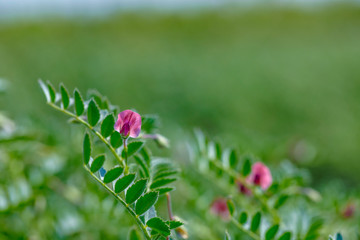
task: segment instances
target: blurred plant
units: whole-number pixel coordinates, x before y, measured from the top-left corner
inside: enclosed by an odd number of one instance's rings
[[[246,153],[239,158],[235,149],[225,149],[219,144],[208,139],[200,130],[195,130],[196,141],[188,144],[191,162],[197,166],[199,173],[205,176],[210,176],[214,186],[219,186],[226,195],[222,197],[217,197],[210,206],[210,211],[219,216],[225,221],[229,221],[237,228],[235,232],[229,231],[226,236],[235,235],[235,239],[246,236],[256,240],[264,239],[268,240],[272,239],[283,240],[297,239],[301,240],[326,239],[321,236],[326,229],[324,219],[318,217],[319,210],[311,212],[304,211],[298,212],[299,208],[309,208],[322,200],[321,195],[315,190],[307,186],[308,173],[297,168],[286,160],[280,164],[280,169],[272,171],[257,158]],[[348,204],[341,215],[353,215],[354,204]],[[291,201],[296,207],[285,206]],[[311,204],[304,205],[304,200]],[[327,225],[332,223],[328,220]],[[287,209],[282,212],[282,208]]]
[[[28,126],[23,126],[17,123],[2,112],[0,114],[0,239],[114,239],[118,239],[119,234],[123,236],[123,229],[118,229],[119,223],[126,228],[130,223],[122,217],[123,211],[115,207],[114,200],[99,192],[97,186],[93,187],[82,181],[82,176],[75,171],[78,165],[73,160],[79,157],[78,152],[72,147],[78,138],[77,132],[73,132],[71,138],[67,137],[67,143],[55,142],[49,145],[48,138],[53,134],[60,138],[64,131],[49,131],[49,126],[44,125],[41,130]]]
[[[154,157],[146,146],[146,140],[140,132],[140,128],[146,135],[153,134],[156,124],[153,117],[145,117],[141,118],[139,114],[130,110],[126,110],[119,113],[118,120],[114,119],[117,109],[107,99],[96,92],[91,92],[89,100],[85,100],[77,89],[71,98],[65,86],[61,85],[58,93],[49,82],[38,81],[50,106],[70,117],[71,122],[79,123],[87,128],[83,142],[83,165],[87,172],[102,186],[116,198],[134,220],[146,239],[176,238],[175,234],[172,234],[172,230],[176,230],[184,224],[180,221],[173,218],[171,210],[170,193],[175,188],[167,186],[177,180],[175,176],[179,171],[167,160]],[[169,220],[165,220],[156,215],[155,204],[161,195],[166,195],[169,216]],[[131,227],[128,237],[132,239],[140,239],[136,229]],[[109,159],[116,159],[117,166],[113,164]]]
[[[211,209],[212,213],[220,217],[225,221],[229,221],[230,219],[230,214],[229,209],[227,203],[227,199],[223,198],[216,198],[211,205]]]
[[[355,213],[356,207],[354,203],[348,203],[342,212],[342,213],[343,218],[350,218],[354,217]]]
[[[193,213],[200,211],[199,217],[203,224],[189,224],[190,233],[194,238],[209,239],[216,239],[217,230],[222,228],[222,238],[225,230],[225,239],[286,240],[304,240],[327,239],[340,221],[356,222],[358,218],[355,212],[357,200],[350,200],[347,196],[343,199],[346,204],[340,203],[331,191],[320,193],[309,186],[311,177],[309,171],[299,168],[287,160],[280,162],[278,166],[266,165],[256,156],[246,153],[241,155],[234,149],[224,148],[220,143],[212,141],[197,129],[195,139],[187,142],[192,165],[183,172],[185,188],[180,194],[189,194],[195,202],[191,209],[184,209]],[[126,225],[128,239],[186,239],[190,236],[178,217],[173,215],[170,192],[174,190],[173,184],[179,171],[169,160],[153,156],[147,143],[152,140],[159,148],[169,147],[169,140],[157,132],[158,120],[154,115],[141,115],[132,110],[126,110],[119,113],[119,108],[111,104],[108,99],[95,91],[90,91],[85,100],[77,89],[71,98],[65,87],[61,84],[58,93],[51,84],[39,81],[46,97],[48,105],[70,117],[70,122],[86,126],[83,141],[83,165],[87,172],[120,203],[136,225]],[[208,212],[218,217],[215,223],[205,217]],[[212,186],[205,186],[206,192],[202,191],[202,177]],[[328,238],[332,240],[340,240],[345,235],[337,234]],[[341,227],[341,231],[358,231],[358,229]],[[167,217],[160,217],[161,209],[165,209]],[[186,196],[181,196],[180,200],[176,198],[175,202],[186,201]],[[337,211],[329,212],[335,205]],[[164,201],[157,203],[162,195]],[[209,203],[207,199],[214,199]]]

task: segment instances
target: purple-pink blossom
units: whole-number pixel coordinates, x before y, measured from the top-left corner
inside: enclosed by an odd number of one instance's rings
[[[268,167],[262,163],[261,162],[257,162],[252,165],[251,174],[246,178],[246,182],[250,185],[257,185],[261,187],[261,189],[266,190],[269,188],[272,183],[272,176],[270,171]],[[244,184],[239,181],[237,181],[238,188],[240,192],[246,195],[251,195],[251,190],[247,188]]]
[[[260,186],[263,190],[267,190],[270,186],[272,183],[272,176],[270,171],[269,168],[262,163],[261,162],[257,162],[252,165],[252,170],[250,174],[247,179],[248,182],[253,184],[256,185]]]
[[[141,129],[141,116],[137,113],[133,111],[129,110],[124,110],[118,114],[118,118],[114,126],[115,130],[119,132],[124,138],[128,137],[135,138],[139,136]]]
[[[227,200],[224,198],[216,198],[212,203],[210,208],[212,213],[220,217],[224,220],[227,221],[230,219],[230,215],[229,210],[227,204]]]
[[[343,219],[344,218],[352,218],[355,214],[356,207],[354,203],[348,203],[345,208],[342,212]]]
[[[248,188],[243,184],[239,181],[236,181],[238,189],[241,193],[246,195],[251,196],[252,194],[251,190]]]

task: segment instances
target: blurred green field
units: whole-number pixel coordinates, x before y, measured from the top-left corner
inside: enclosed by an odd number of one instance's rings
[[[20,121],[25,121],[28,116],[40,123],[61,127],[59,116],[45,106],[43,97],[37,84],[37,78],[48,79],[55,83],[63,82],[70,88],[78,87],[83,91],[94,87],[123,108],[135,108],[141,113],[158,113],[163,120],[163,133],[176,140],[179,128],[189,132],[193,127],[200,127],[211,135],[228,141],[236,140],[241,149],[252,150],[264,156],[266,161],[286,157],[292,143],[297,139],[304,139],[317,149],[316,161],[308,164],[318,176],[326,179],[335,176],[341,176],[359,184],[360,154],[360,9],[352,6],[340,6],[323,9],[303,10],[276,9],[256,10],[225,9],[200,13],[168,14],[142,12],[138,14],[121,14],[100,20],[75,20],[47,19],[29,23],[25,21],[0,24],[0,77],[10,81],[9,92],[1,98],[0,107]]]

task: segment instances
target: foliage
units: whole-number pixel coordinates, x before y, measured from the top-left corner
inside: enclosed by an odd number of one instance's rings
[[[102,103],[107,100],[101,97],[85,100],[77,89],[74,92],[74,97],[69,96],[65,87],[61,83],[60,88],[60,93],[56,91],[49,81],[46,83],[39,81],[41,87],[50,106],[70,117],[72,121],[80,123],[87,128],[83,142],[83,156],[84,167],[95,180],[114,196],[133,218],[142,232],[145,239],[158,239],[160,236],[167,237],[171,235],[170,223],[158,217],[154,207],[158,199],[159,195],[169,194],[167,188],[164,192],[164,187],[177,180],[174,178],[169,178],[177,174],[176,169],[167,161],[163,159],[156,159],[145,146],[145,138],[143,141],[133,140],[127,144],[127,139],[117,136],[118,140],[112,140],[115,132],[113,115],[116,115],[116,108],[109,103],[102,105]],[[103,152],[99,155],[95,156],[96,147],[101,144],[107,146],[107,152]],[[112,162],[108,161],[109,157],[115,159],[117,166]],[[104,163],[111,167],[105,168]],[[134,237],[131,232],[129,236]]]
[[[228,232],[236,237],[235,239],[246,236],[257,240],[264,239],[268,240],[273,239],[283,240],[298,239],[306,240],[317,239],[324,239],[324,232],[329,232],[333,231],[331,224],[337,225],[332,222],[331,217],[327,219],[319,218],[320,209],[316,209],[317,203],[324,201],[319,193],[315,190],[306,185],[308,176],[302,169],[298,169],[288,161],[283,163],[288,169],[280,167],[279,171],[272,171],[273,174],[280,173],[279,176],[274,176],[274,180],[271,186],[266,190],[262,189],[258,186],[250,184],[246,177],[250,174],[251,166],[255,161],[259,161],[259,158],[246,153],[238,157],[235,149],[224,148],[220,143],[212,141],[199,130],[195,131],[196,140],[187,144],[190,151],[190,162],[198,168],[198,173],[209,179],[211,186],[220,186],[223,197],[227,197],[227,206],[230,216],[229,222],[236,228]],[[309,211],[299,213],[297,208],[308,209],[312,209],[313,212]],[[306,219],[307,223],[307,229],[302,227],[301,219]],[[245,192],[238,186],[242,185],[249,189],[249,192]],[[296,206],[296,208],[291,208],[291,206]]]
[[[1,170],[3,174],[0,186],[0,239],[20,239],[25,236],[36,239],[195,239],[207,239],[306,240],[335,240],[357,238],[359,217],[356,213],[359,193],[345,193],[340,185],[332,184],[328,187],[317,190],[311,187],[311,174],[290,161],[267,162],[273,178],[271,186],[265,189],[247,180],[253,173],[254,162],[266,162],[249,152],[243,152],[236,148],[228,148],[220,141],[214,141],[198,129],[194,136],[179,140],[172,161],[156,155],[169,153],[157,147],[169,146],[165,136],[159,135],[158,118],[153,115],[142,115],[143,123],[142,132],[138,138],[129,140],[125,149],[123,137],[114,130],[115,117],[119,111],[106,97],[92,91],[84,97],[78,89],[71,94],[62,83],[58,88],[49,83],[40,82],[49,106],[69,117],[70,132],[55,130],[50,137],[51,131],[34,132],[21,130],[16,123],[1,113],[0,118],[0,154],[2,161]],[[228,219],[222,219],[211,213],[211,201],[219,196],[225,199],[225,208]],[[172,202],[176,213],[180,212],[185,221],[172,214]],[[86,170],[82,176],[81,165]],[[66,141],[60,142],[61,137]],[[240,186],[248,190],[243,191]]]

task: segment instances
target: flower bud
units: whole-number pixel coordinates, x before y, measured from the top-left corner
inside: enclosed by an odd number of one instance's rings
[[[229,221],[230,219],[230,213],[227,204],[227,200],[224,198],[216,198],[211,205],[210,209],[213,214],[218,216],[222,218],[225,221]]]
[[[132,137],[130,138],[135,138],[139,136],[141,129],[141,116],[137,113],[130,110],[127,110],[123,111],[118,114],[118,118],[114,126],[114,129],[120,133],[123,138]]]

